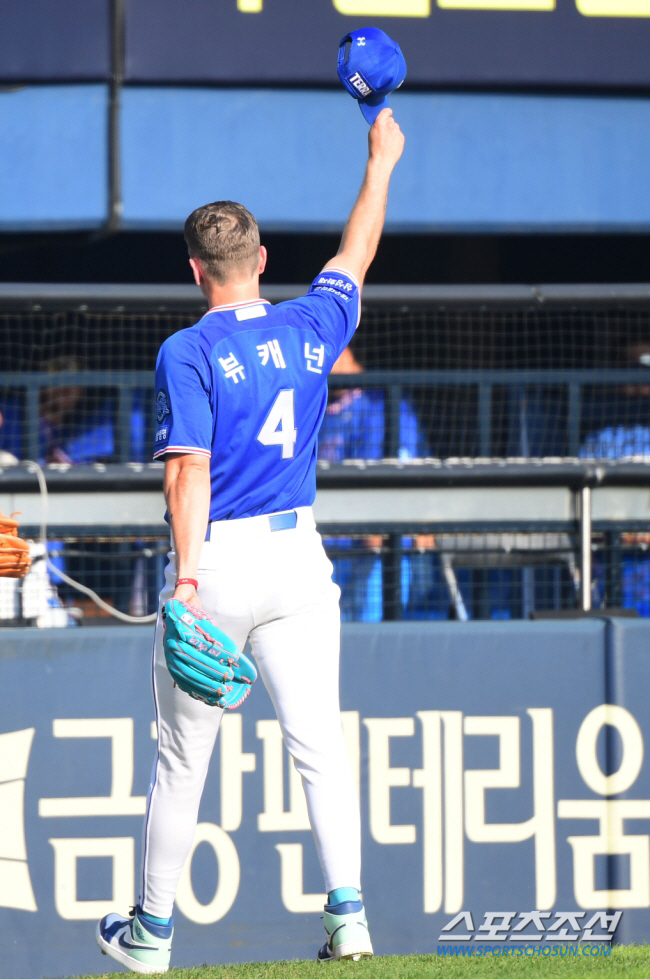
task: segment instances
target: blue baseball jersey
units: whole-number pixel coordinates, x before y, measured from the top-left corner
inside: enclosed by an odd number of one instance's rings
[[[360,293],[357,281],[345,270],[329,267],[314,280],[307,296],[274,306],[262,299],[213,308],[196,324],[169,337],[160,348],[156,370],[156,429],[154,459],[170,452],[210,456],[211,496],[210,520],[236,519],[313,504],[316,488],[315,471],[318,433],[327,405],[327,378],[332,366],[351,338],[360,320]]]

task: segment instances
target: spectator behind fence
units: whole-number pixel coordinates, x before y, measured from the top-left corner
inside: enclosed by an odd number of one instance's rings
[[[66,444],[75,411],[83,395],[83,390],[79,385],[68,384],[40,387],[38,407],[38,462],[43,463],[68,463],[73,461],[66,449]],[[3,398],[0,404],[0,443],[2,448],[20,459],[27,458],[27,423],[25,401],[20,390]],[[77,373],[80,368],[79,362],[73,357],[61,357],[46,362],[42,368],[49,373]]]
[[[101,388],[85,389],[81,384],[67,383],[41,386],[38,399],[38,446],[37,461],[42,464],[76,464],[118,461],[117,404],[114,394]],[[51,563],[60,570],[79,580],[100,594],[110,604],[118,606],[128,592],[123,583],[127,566],[119,557],[121,545],[108,542],[85,542],[82,556],[62,556],[66,546],[60,540],[49,540],[47,546]],[[0,448],[20,460],[28,457],[28,423],[24,389],[17,388],[0,401]],[[130,460],[143,461],[145,453],[144,391],[134,391],[130,416]],[[51,571],[49,576],[52,587],[91,616],[99,614],[94,603],[72,591]],[[46,361],[41,367],[42,371],[54,375],[79,373],[83,368],[78,358],[63,356]],[[23,375],[23,384],[29,386],[29,375]]]
[[[631,382],[620,386],[613,404],[607,414],[607,423],[604,427],[588,432],[579,451],[582,458],[611,459],[642,457],[650,463],[650,340],[625,346],[622,356],[622,365],[633,368],[648,368],[648,383]],[[621,544],[626,548],[635,548],[634,553],[624,554],[621,561],[621,600],[624,608],[636,609],[640,616],[650,617],[650,534],[630,532],[621,535]],[[598,555],[595,564],[595,598],[601,605],[605,603],[604,570],[602,555]]]
[[[648,381],[623,384],[617,388],[614,398],[605,401],[599,405],[598,417],[592,424],[592,428],[586,436],[580,450],[580,456],[584,458],[617,459],[634,456],[641,456],[650,459],[650,340],[625,346],[621,359],[623,367],[648,369]],[[592,406],[591,415],[596,413]]]
[[[82,397],[82,387],[71,384],[41,388],[39,392],[38,413],[38,463],[68,463],[72,461],[64,446],[66,425]],[[2,450],[9,453],[18,459],[23,459],[27,454],[26,413],[24,409],[24,399],[16,394],[3,398],[0,410],[0,443]],[[47,592],[41,599],[43,606],[55,609],[62,607],[57,588],[60,578],[48,570],[48,584],[43,579],[42,586]],[[53,374],[61,372],[73,373],[79,370],[79,362],[73,357],[62,357],[51,360],[44,365],[44,369]],[[63,549],[63,541],[51,540],[45,544],[51,563],[64,572],[65,566],[60,553]],[[46,614],[40,617],[47,622]]]
[[[340,463],[347,459],[380,459],[386,457],[385,436],[385,392],[381,390],[357,387],[331,390],[318,444],[318,459],[332,463]],[[332,555],[334,581],[341,587],[341,618],[345,621],[379,621],[383,618],[381,546],[382,535],[369,535],[361,538],[338,537],[326,539],[328,547],[344,550],[349,553]],[[428,452],[416,415],[407,400],[400,401],[398,458],[405,459],[427,456]],[[331,375],[363,373],[364,368],[351,348],[347,347],[332,367]],[[410,557],[402,565],[402,588],[408,587]],[[433,537],[423,534],[418,540],[422,547],[433,547]]]
[[[80,384],[66,383],[40,387],[38,414],[38,462],[75,464],[117,461],[119,441],[116,430],[116,399],[108,392],[104,397],[102,389],[85,390]],[[0,449],[10,453],[20,460],[28,457],[28,427],[24,391],[29,384],[28,375],[23,375],[23,387],[14,389],[0,400]],[[143,391],[134,391],[130,416],[130,461],[143,461],[145,457],[145,397]],[[58,357],[45,362],[41,370],[54,375],[64,373],[73,375],[83,368],[76,357]]]

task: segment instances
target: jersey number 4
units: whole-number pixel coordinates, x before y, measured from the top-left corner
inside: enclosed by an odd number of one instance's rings
[[[292,458],[294,454],[294,445],[297,435],[294,419],[294,389],[286,389],[279,392],[257,437],[258,441],[267,446],[278,445],[282,446],[282,459]]]

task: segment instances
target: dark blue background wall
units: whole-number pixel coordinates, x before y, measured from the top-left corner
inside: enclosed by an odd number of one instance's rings
[[[409,81],[423,84],[649,85],[650,75],[647,53],[650,36],[650,4],[645,0],[511,0],[481,0],[356,0],[316,0],[302,4],[289,0],[167,0],[125,0],[126,81],[149,82],[258,82],[310,84],[335,82],[336,46],[346,32],[372,23],[398,37],[409,63]],[[5,0],[0,8],[0,79],[7,80],[107,78],[110,71],[110,0]]]

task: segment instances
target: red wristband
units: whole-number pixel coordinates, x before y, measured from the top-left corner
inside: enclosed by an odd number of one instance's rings
[[[188,577],[184,578],[180,578],[176,579],[175,587],[186,584],[192,585],[196,589],[198,589],[198,580],[191,578]]]

